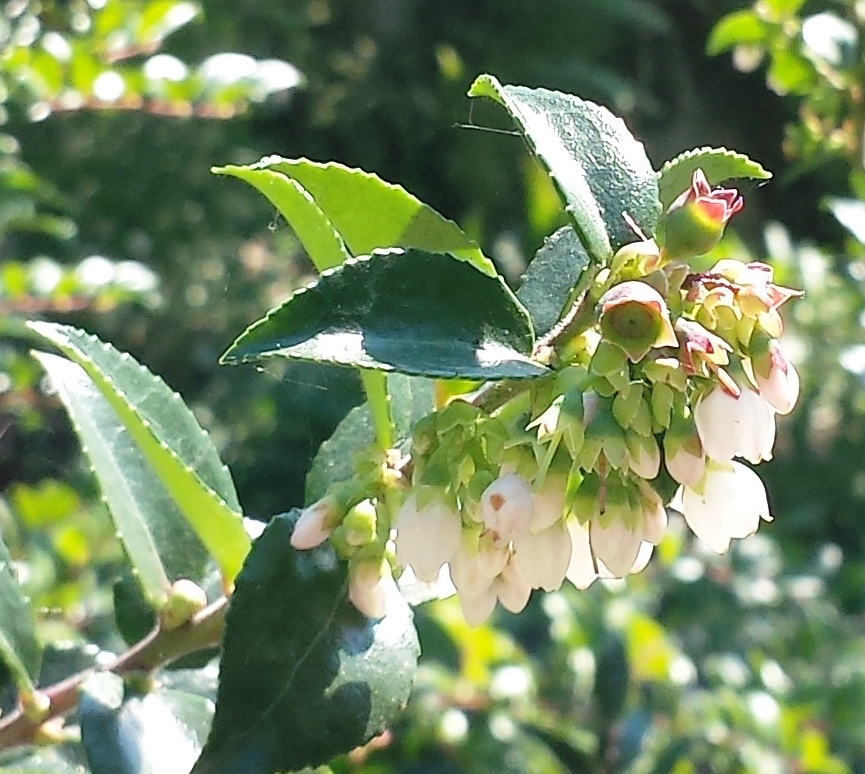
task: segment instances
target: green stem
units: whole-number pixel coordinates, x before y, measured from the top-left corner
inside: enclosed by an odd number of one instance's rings
[[[386,375],[378,371],[363,369],[361,373],[362,382],[369,406],[377,441],[382,450],[386,450],[392,448],[394,444],[394,432],[393,423],[390,411],[390,399],[387,390]]]

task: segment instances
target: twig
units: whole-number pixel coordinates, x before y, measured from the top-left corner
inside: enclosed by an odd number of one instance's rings
[[[37,718],[30,717],[20,708],[0,720],[0,749],[31,743],[45,722],[66,714],[74,709],[78,704],[81,686],[88,677],[99,671],[107,671],[122,676],[144,671],[152,671],[191,653],[220,645],[228,599],[222,597],[195,615],[186,625],[167,632],[158,626],[145,637],[107,666],[88,668],[40,691],[49,700],[48,709]]]

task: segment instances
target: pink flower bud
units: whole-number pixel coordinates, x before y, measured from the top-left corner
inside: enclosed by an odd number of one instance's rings
[[[677,483],[689,486],[696,486],[703,476],[705,470],[706,460],[697,432],[692,430],[690,434],[681,436],[669,431],[664,435],[664,448],[665,466],[670,475]]]
[[[752,356],[754,374],[761,396],[780,414],[784,415],[791,412],[798,398],[800,385],[798,374],[793,365],[783,352],[778,342],[774,340],[769,340],[764,351]]]
[[[684,318],[677,318],[675,328],[681,342],[681,358],[682,364],[687,374],[694,375],[708,376],[710,370],[714,370],[718,366],[723,366],[729,364],[729,354],[733,350],[727,342],[698,323]]]
[[[307,550],[318,546],[327,539],[340,519],[340,513],[336,501],[329,497],[324,497],[302,511],[300,516],[294,526],[290,542],[293,547],[298,550]]]
[[[672,203],[666,212],[662,226],[664,235],[663,248],[665,255],[670,259],[684,260],[706,253],[718,243],[730,218],[743,208],[743,199],[735,189],[712,189],[701,169],[696,169],[693,175],[691,186]]]
[[[392,594],[399,593],[391,574],[390,566],[386,560],[361,561],[350,567],[349,594],[349,599],[358,611],[371,618],[380,619],[386,615],[388,597]]]
[[[624,350],[632,362],[638,362],[653,348],[679,346],[671,321],[668,308],[662,296],[653,288],[644,282],[634,280],[621,283],[608,290],[599,300],[601,332],[604,338]]]

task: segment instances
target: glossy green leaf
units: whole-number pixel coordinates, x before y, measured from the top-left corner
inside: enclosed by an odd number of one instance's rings
[[[38,677],[41,663],[41,647],[36,635],[33,615],[30,605],[19,584],[12,565],[12,561],[5,543],[0,539],[0,657],[9,669],[20,692],[30,693]]]
[[[82,742],[93,774],[188,774],[201,750],[213,716],[213,704],[207,697],[171,688],[160,687],[140,695],[125,692],[122,678],[110,673],[102,672],[90,676],[83,685],[80,706]]]
[[[211,442],[181,398],[159,379],[132,358],[95,338],[71,327],[34,321],[28,326],[82,367],[115,412],[127,433],[202,542],[219,565],[228,582],[234,578],[248,550],[249,542],[239,512],[239,505],[230,474],[224,466]]]
[[[234,176],[250,184],[267,197],[291,226],[313,263],[320,272],[338,266],[351,256],[344,242],[326,215],[300,183],[275,170],[257,165],[248,167],[230,166],[213,169],[216,173]]]
[[[255,544],[239,576],[226,621],[217,705],[211,735],[192,774],[267,774],[317,765],[367,742],[391,724],[408,701],[420,648],[408,606],[398,593],[389,597],[386,617],[380,620],[367,619],[348,602],[346,566],[327,545],[302,553],[291,549],[290,538],[297,511],[275,517]]]
[[[659,188],[661,201],[665,209],[681,194],[690,187],[694,171],[701,168],[711,185],[717,185],[728,179],[742,178],[765,180],[771,178],[772,174],[755,161],[743,154],[723,148],[702,147],[684,152],[664,164],[659,173]]]
[[[159,607],[164,600],[171,582],[181,577],[201,582],[209,554],[144,456],[126,432],[123,422],[83,368],[62,357],[45,353],[34,353],[57,389],[85,449],[120,538],[135,573],[135,578],[148,605],[153,608]]]
[[[367,255],[376,249],[392,247],[417,248],[432,252],[446,252],[471,263],[486,274],[496,276],[494,266],[456,224],[446,219],[399,186],[389,183],[370,173],[331,162],[324,164],[304,159],[292,160],[270,155],[254,165],[215,167],[214,172],[240,178],[254,186],[270,200],[292,227],[311,256],[315,253],[331,255],[330,262],[325,265],[316,258],[312,258],[319,271],[335,266],[339,247],[344,244],[353,256]],[[328,224],[339,236],[339,246],[325,232]]]
[[[566,226],[556,231],[548,238],[529,264],[516,295],[529,312],[536,334],[540,336],[548,332],[566,311],[565,306],[573,289],[592,260],[572,227]]]
[[[530,359],[534,338],[529,315],[500,278],[485,275],[470,265],[448,255],[412,250],[390,250],[355,259],[322,275],[319,281],[302,290],[245,331],[222,356],[222,363],[252,362],[274,357],[285,357],[432,377],[480,379],[525,378],[543,375],[547,369]]]
[[[605,262],[622,246],[639,239],[633,224],[645,235],[653,234],[661,212],[656,176],[642,145],[631,134],[623,122],[605,108],[574,96],[549,90],[503,85],[490,75],[481,75],[474,81],[469,92],[469,97],[487,97],[501,104],[515,121],[532,150],[548,170],[587,250],[598,261]]]
[[[321,445],[306,477],[306,502],[311,503],[321,498],[331,484],[351,478],[353,474],[352,460],[356,453],[369,447],[375,438],[373,425],[368,405],[365,403],[352,409],[339,424],[331,437]],[[397,374],[387,374],[387,388],[391,415],[394,425],[396,447],[402,446],[410,437],[415,423],[431,412],[434,406],[434,381]]]

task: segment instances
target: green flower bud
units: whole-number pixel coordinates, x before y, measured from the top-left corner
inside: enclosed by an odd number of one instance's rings
[[[661,224],[663,254],[667,259],[686,260],[706,253],[718,243],[730,218],[743,208],[743,199],[735,189],[720,189],[712,190],[702,170],[697,169],[694,173],[690,188],[678,197],[669,207]]]
[[[162,628],[167,631],[173,630],[188,623],[193,616],[207,606],[207,596],[203,589],[193,581],[181,578],[174,582],[169,590],[167,598],[159,612],[159,618]]]
[[[653,288],[641,281],[628,281],[615,286],[606,292],[599,301],[601,330],[603,339],[622,348],[632,362],[637,362],[644,358],[652,348],[678,346],[666,303],[661,295]],[[602,375],[595,366],[596,351],[591,370]]]

